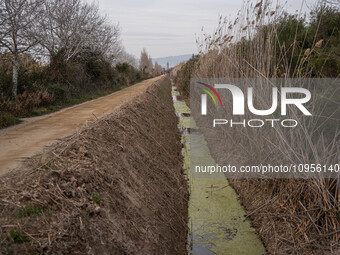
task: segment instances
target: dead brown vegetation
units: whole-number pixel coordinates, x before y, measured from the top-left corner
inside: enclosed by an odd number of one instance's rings
[[[66,139],[61,140],[49,153],[44,153],[31,163],[33,167],[13,172],[0,179],[0,253],[29,254],[101,254],[185,254],[187,215],[187,184],[182,174],[182,160],[180,138],[170,93],[171,87],[168,79],[163,79],[161,83],[151,87],[147,92],[107,117],[99,120]]]
[[[182,79],[175,80],[180,91],[189,90],[188,77],[199,78],[294,78],[307,78],[316,77],[323,69],[310,68],[313,60],[311,52],[318,52],[323,42],[318,39],[318,29],[322,19],[317,24],[316,34],[312,38],[313,43],[307,53],[301,46],[304,42],[306,35],[299,30],[298,23],[291,26],[295,29],[291,35],[295,44],[287,45],[278,39],[280,35],[279,25],[284,14],[284,8],[273,5],[271,0],[254,2],[245,2],[236,19],[231,20],[221,17],[214,33],[210,34],[203,33],[202,37],[197,39],[197,44],[200,49],[200,56],[192,68],[193,61],[189,62],[179,73]],[[340,254],[340,229],[340,203],[340,178],[292,179],[274,179],[230,180],[247,210],[248,214],[265,244],[269,254]],[[305,118],[294,111],[290,116],[299,121],[299,128],[284,133],[279,129],[231,129],[225,128],[220,135],[206,135],[213,157],[222,164],[243,165],[270,164],[319,163],[327,165],[338,163],[340,155],[339,128],[338,86],[326,86],[312,91],[314,100],[310,107],[313,114],[312,118]],[[270,98],[271,85],[256,88],[259,94],[257,98]],[[225,137],[225,141],[220,147],[216,145],[215,137]],[[260,109],[269,109],[264,100],[257,100]],[[299,33],[305,37],[298,38]],[[189,93],[181,93],[185,97]],[[247,114],[244,119],[250,118]],[[180,89],[185,85],[186,89]]]

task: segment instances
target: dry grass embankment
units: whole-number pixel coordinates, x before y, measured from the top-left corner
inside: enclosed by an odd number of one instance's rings
[[[187,212],[187,184],[183,176],[180,134],[177,128],[177,118],[174,113],[171,97],[171,89],[169,79],[165,78],[150,88],[134,102],[129,103],[110,115],[91,124],[72,136],[59,142],[51,151],[30,161],[32,166],[9,174],[0,179],[0,254],[182,254],[186,254]]]

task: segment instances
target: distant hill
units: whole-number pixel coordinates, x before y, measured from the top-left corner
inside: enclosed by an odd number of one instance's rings
[[[189,60],[192,56],[192,54],[188,54],[184,55],[172,56],[157,58],[152,58],[153,62],[153,64],[157,61],[162,67],[166,68],[167,66],[167,62],[169,62],[169,67],[171,68],[175,66],[184,61],[185,61]]]

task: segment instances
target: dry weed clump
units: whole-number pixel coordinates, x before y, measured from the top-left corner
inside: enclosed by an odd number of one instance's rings
[[[305,180],[301,179],[274,179],[230,180],[238,193],[270,254],[333,254],[340,253],[340,219],[339,214],[340,204],[340,178],[321,178]],[[265,80],[269,78],[280,78],[289,83],[289,78],[310,78],[315,71],[310,66],[311,56],[328,42],[316,40],[307,52],[300,47],[295,34],[295,41],[290,45],[282,44],[278,39],[278,25],[285,10],[278,5],[274,7],[269,0],[255,3],[246,2],[235,20],[230,20],[220,17],[216,31],[210,35],[203,32],[203,36],[197,39],[197,44],[200,49],[200,56],[191,75],[195,78],[261,78]],[[339,128],[338,83],[322,87],[308,87],[313,95],[313,102],[308,106],[314,116],[306,118],[293,109],[287,117],[298,120],[299,127],[288,131],[281,128],[242,129],[226,128],[214,132],[221,132],[218,136],[208,132],[206,135],[212,154],[217,161],[225,164],[244,165],[269,164],[274,165],[287,164],[312,163],[330,165],[340,162]],[[265,99],[271,99],[272,84],[268,82],[253,88],[256,92],[255,101],[259,109],[269,109]],[[224,137],[226,142],[220,145],[213,137]],[[253,117],[245,115],[244,120]],[[302,82],[293,86],[302,86]],[[274,118],[278,116],[267,116]]]
[[[187,185],[182,172],[182,161],[180,136],[170,94],[170,83],[167,79],[155,85],[137,99],[107,117],[89,125],[75,134],[59,142],[55,148],[37,158],[37,162],[31,162],[33,167],[13,172],[0,179],[0,240],[1,254],[11,250],[17,254],[39,253],[48,254],[186,254],[187,204]]]
[[[19,95],[13,100],[3,95],[0,95],[0,108],[2,111],[9,112],[18,116],[18,115],[23,116],[31,111],[35,107],[52,103],[54,101],[54,97],[51,93],[50,95],[46,90],[38,90],[34,92],[29,92],[25,91],[21,94]]]

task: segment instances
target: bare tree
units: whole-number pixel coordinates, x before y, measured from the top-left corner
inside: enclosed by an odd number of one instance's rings
[[[54,59],[57,55],[67,62],[76,55],[80,55],[83,51],[88,50],[99,53],[111,60],[115,59],[119,54],[121,50],[121,45],[119,40],[120,30],[118,25],[112,26],[109,22],[107,16],[102,16],[99,12],[99,7],[95,4],[88,4],[79,0],[46,0],[43,5],[44,17],[39,22],[39,32],[37,36],[41,38],[40,43],[43,48],[47,51],[50,58]]]
[[[157,61],[156,61],[154,65],[154,70],[153,72],[154,76],[157,76],[162,74],[163,69],[161,65],[159,65]]]
[[[143,73],[147,73],[151,74],[153,70],[153,66],[151,57],[150,57],[145,48],[144,48],[141,53],[140,62],[140,69]]]
[[[123,48],[122,50],[118,56],[117,59],[116,58],[114,62],[115,64],[120,63],[127,63],[132,66],[136,68],[137,68],[137,65],[135,57],[131,54],[127,53]]]
[[[334,5],[336,7],[340,7],[340,0],[322,0],[319,2],[329,4],[331,5]]]
[[[12,56],[13,72],[13,76],[12,80],[13,84],[12,91],[13,97],[17,96],[19,65],[19,55],[27,52],[38,43],[35,37],[33,36],[34,32],[33,30],[34,26],[33,24],[39,14],[39,6],[41,2],[40,0],[0,0],[0,47],[10,52]]]
[[[152,73],[153,69],[153,64],[151,56],[149,54],[148,61],[148,66],[149,70],[148,68],[148,73]]]

